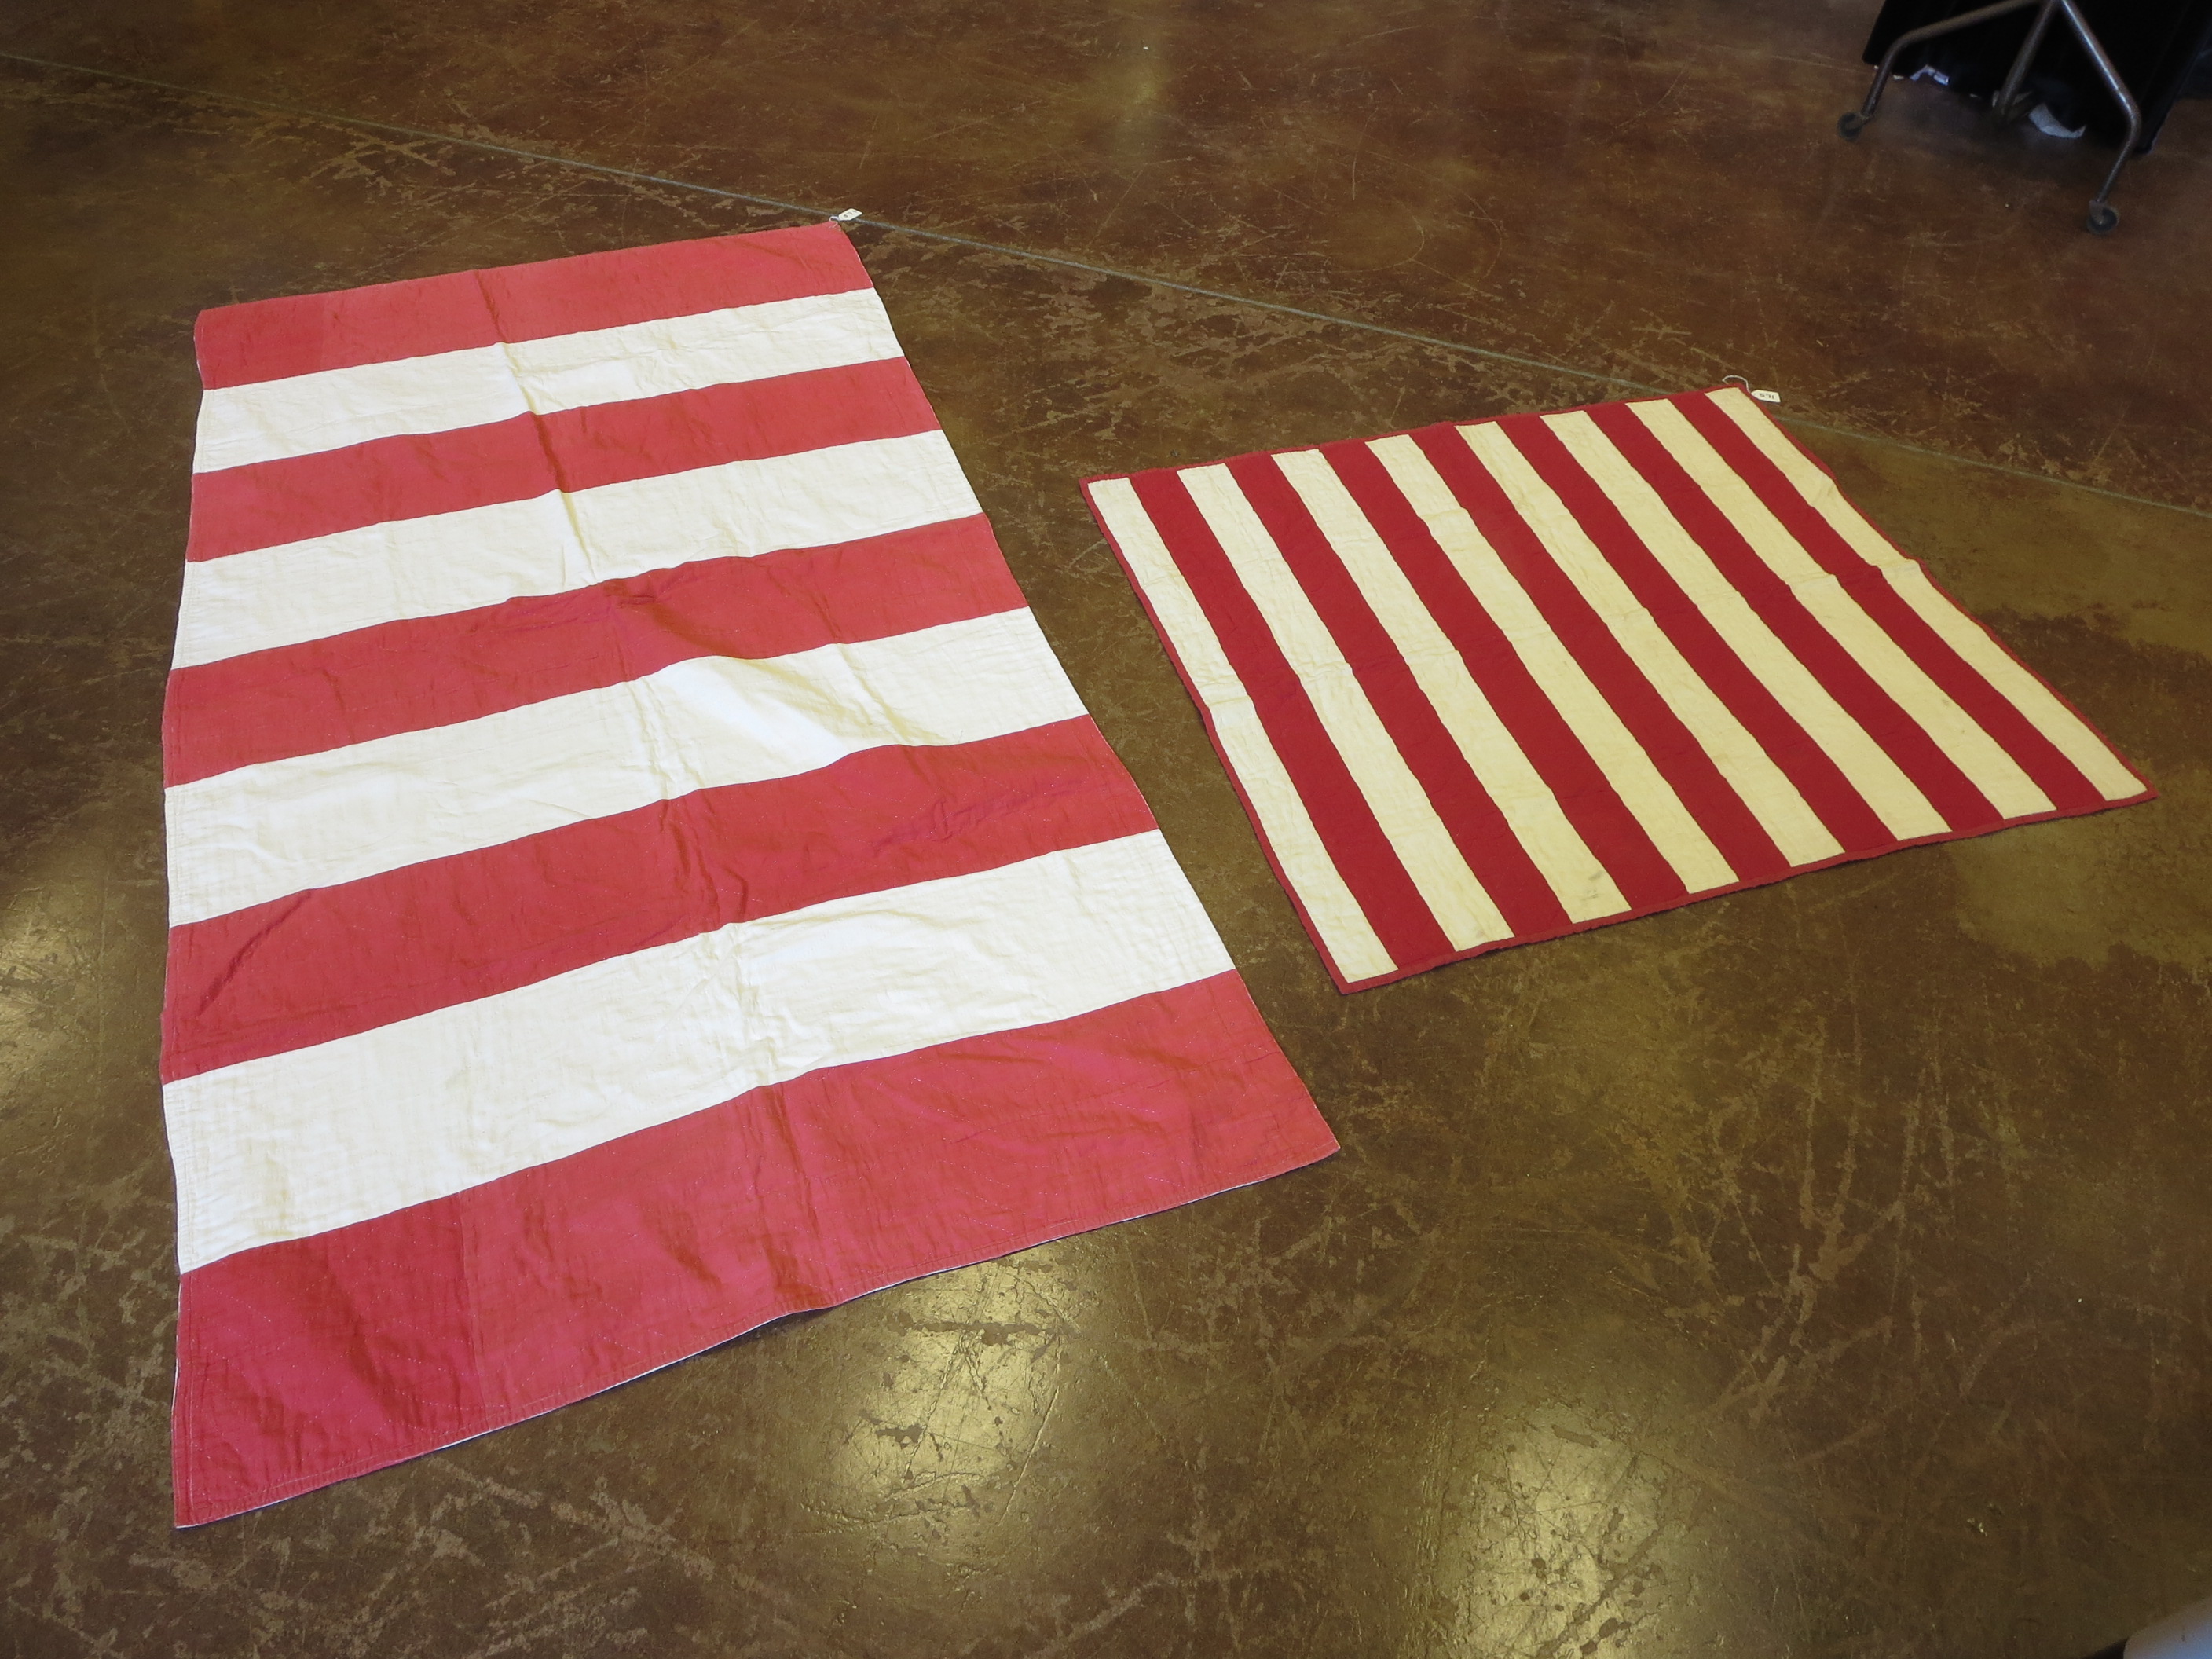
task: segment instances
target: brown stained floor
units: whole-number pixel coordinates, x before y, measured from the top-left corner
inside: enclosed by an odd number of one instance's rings
[[[2212,106],[2184,106],[2106,242],[2077,228],[2100,155],[2012,131],[1912,86],[1856,147],[1835,138],[1871,2],[1129,0],[1095,6],[473,0],[307,6],[268,0],[14,0],[0,50],[318,112],[295,113],[0,61],[7,434],[0,475],[0,1653],[15,1656],[1172,1656],[2073,1659],[2212,1588],[2212,523],[2211,503]],[[1146,793],[1346,1151],[1309,1172],[780,1325],[631,1386],[428,1459],[188,1534],[167,1524],[173,1208],[154,1068],[163,927],[156,726],[183,546],[195,312],[208,305],[796,221],[717,196],[346,124],[349,114],[891,221],[854,234],[1054,642]],[[1329,988],[1073,482],[1080,475],[1607,396],[1603,374],[1675,390],[1737,371],[1779,386],[1848,489],[2130,753],[2166,793],[2157,805],[1895,855],[1340,998]],[[916,234],[936,230],[1223,290],[1221,299]],[[1561,367],[1458,352],[1242,302],[1299,306]]]

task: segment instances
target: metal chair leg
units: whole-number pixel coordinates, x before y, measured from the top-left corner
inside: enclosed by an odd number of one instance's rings
[[[2109,204],[2109,198],[2119,175],[2141,139],[2142,118],[2140,107],[2101,44],[2081,13],[2076,0],[2057,0],[2068,21],[2114,100],[2119,105],[2126,125],[2126,133],[2117,157],[2089,209],[2086,227],[2094,234],[2108,234],[2118,223],[2118,211]]]
[[[2021,88],[2033,61],[2045,40],[2050,22],[2059,9],[2057,0],[2045,0],[2021,46],[2009,67],[2002,88],[1992,103],[1992,114],[1999,123],[2008,122],[2020,113]]]
[[[1905,50],[1930,40],[2038,4],[2048,9],[2061,0],[1997,0],[1996,3],[1905,33],[1891,43],[1876,70],[1867,96],[1859,110],[1846,112],[1838,121],[1838,130],[1844,138],[1854,140],[1875,116],[1897,59]]]
[[[2055,14],[2062,14],[2125,118],[2126,136],[2118,156],[2090,205],[2086,228],[2096,234],[2107,234],[2118,225],[2119,215],[2108,200],[2122,171],[2142,137],[2141,108],[2075,0],[1998,0],[1994,3],[1905,33],[1892,42],[1878,66],[1861,108],[1844,113],[1838,122],[1838,131],[1846,140],[1856,140],[1875,114],[1899,57],[1910,47],[2035,5],[2039,12],[1991,108],[2000,120],[2016,115],[2022,85]]]

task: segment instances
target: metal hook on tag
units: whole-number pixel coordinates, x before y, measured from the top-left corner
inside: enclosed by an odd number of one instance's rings
[[[1753,387],[1746,377],[1732,374],[1723,377],[1723,385],[1733,383],[1740,385],[1753,399],[1765,404],[1778,404],[1783,400],[1779,392]]]

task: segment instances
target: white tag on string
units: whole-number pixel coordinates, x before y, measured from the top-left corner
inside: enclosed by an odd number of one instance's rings
[[[1756,400],[1771,404],[1778,404],[1782,400],[1782,395],[1777,391],[1753,388],[1749,394]]]
[[[848,208],[832,216],[835,221],[842,222],[848,222],[860,218],[863,211],[857,208]]]

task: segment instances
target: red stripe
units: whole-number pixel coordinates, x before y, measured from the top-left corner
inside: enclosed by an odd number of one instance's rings
[[[1694,484],[1659,441],[1624,405],[1613,404],[1586,410],[1634,470],[1645,480],[1691,539],[1712,559],[1723,578],[1768,626],[1784,649],[1802,662],[1811,633],[1818,633],[1832,651],[1832,641],[1794,601],[1776,605],[1773,590],[1778,586],[1707,495]],[[1828,754],[1784,712],[1772,729],[1764,711],[1753,720],[1754,698],[1729,692],[1726,698],[1844,849],[1868,850],[1893,845],[1896,839]],[[1764,591],[1747,591],[1747,579],[1766,575]],[[1807,663],[1815,679],[1834,696],[1836,688]]]
[[[186,558],[202,561],[371,525],[453,512],[499,501],[532,499],[557,489],[557,477],[537,417],[525,414],[508,420],[433,434],[396,435],[336,450],[193,475]]]
[[[837,897],[985,870],[1045,854],[1145,832],[1156,826],[1141,798],[1086,717],[962,746],[872,749],[799,776],[708,789],[628,811],[300,894],[172,930],[164,1024],[165,1081],[312,1045],[521,987],[615,957]]]
[[[568,592],[518,599],[459,613],[401,621],[179,670],[170,677],[164,716],[165,781],[172,787],[240,767],[474,719],[570,693],[613,685],[701,655],[769,659],[836,642],[867,641],[1023,607],[1024,601],[981,515],[829,547],[700,562]]]
[[[1407,872],[1257,607],[1176,472],[1163,471],[1137,474],[1129,480],[1212,626],[1231,666],[1252,698],[1257,715],[1310,817],[1324,848],[1389,955],[1401,967],[1448,961],[1455,951]]]
[[[1393,741],[1461,851],[1516,935],[1557,932],[1570,921],[1556,895],[1476,775],[1390,636],[1273,456],[1255,454],[1230,462],[1229,469],[1319,612]]]
[[[203,560],[370,526],[726,464],[937,429],[933,411],[902,357],[511,419],[433,434],[410,434],[194,475],[188,559]]]
[[[1540,420],[1516,420],[1505,426],[1516,447],[1556,494],[1616,573],[1703,682],[1735,717],[1843,846],[1853,845],[1844,831],[1870,826],[1879,840],[1888,837],[1834,763],[1749,668],[1648,548],[1607,494],[1575,459],[1555,432]],[[1792,867],[1762,828],[1746,843],[1764,853],[1735,866],[1749,880],[1768,880]],[[1623,458],[1650,483],[1644,455],[1626,448]]]
[[[1779,857],[1768,837],[1689,729],[1661,696],[1459,434],[1461,428],[1443,425],[1412,434],[1574,659],[1729,865],[1737,871],[1768,867]],[[1660,892],[1632,891],[1624,883],[1623,894],[1633,906],[1662,902]],[[1668,891],[1681,891],[1680,879],[1668,870]],[[1513,428],[1500,422],[1509,439]]]
[[[1389,546],[1428,611],[1460,653],[1470,672],[1582,837],[1633,907],[1678,901],[1686,890],[1522,659],[1498,625],[1473,593],[1373,452],[1362,441],[1326,445],[1322,451],[1362,510]]]
[[[1779,577],[1656,440],[1638,447],[1641,465],[1671,508],[1679,511],[1728,580],[1769,624],[1785,645],[1923,794],[1948,827],[1960,829],[2002,823],[2002,815],[1918,722],[1808,610],[1791,584]],[[1892,845],[1897,839],[1884,827],[1874,842],[1861,845]],[[1622,410],[1626,421],[1641,428],[1633,415]]]
[[[321,1235],[243,1252],[185,1275],[180,1301],[174,1464],[177,1523],[198,1524],[404,1459],[538,1413],[651,1370],[773,1319],[1255,1182],[1328,1156],[1337,1147],[1233,972],[1067,1020],[822,1072],[464,1192]]]
[[[1728,519],[1714,511],[1701,539],[1735,588],[1865,732],[1899,768],[1954,830],[2004,823],[2004,815],[1900,702],[1820,622]],[[1623,431],[1632,426],[1644,441],[1638,453],[1650,457],[1652,479],[1669,507],[1678,501],[1689,509],[1711,500],[1636,416],[1619,406],[1609,417]],[[1889,634],[1878,617],[1875,625]],[[1860,596],[1846,583],[1844,592]]]
[[[831,225],[818,226],[586,255],[569,258],[216,308],[201,313],[195,331],[203,383],[215,388],[487,345],[502,339],[515,342],[868,287],[868,277],[844,234]]]
[[[2062,811],[2101,807],[2107,804],[2100,792],[2033,724],[1935,631],[1874,567],[1869,567],[1755,444],[1703,394],[1690,394],[1672,400],[1814,560],[1829,571],[1911,658],[2012,757]]]
[[[1842,708],[1922,792],[1949,827],[1964,829],[2002,821],[1995,808],[1924,730],[1808,610],[1790,584],[1778,576],[1656,436],[1625,406],[1604,411],[1603,425],[1731,584]],[[1864,823],[1849,834],[1831,821],[1847,848],[1866,850],[1899,844],[1896,837],[1869,809]]]

